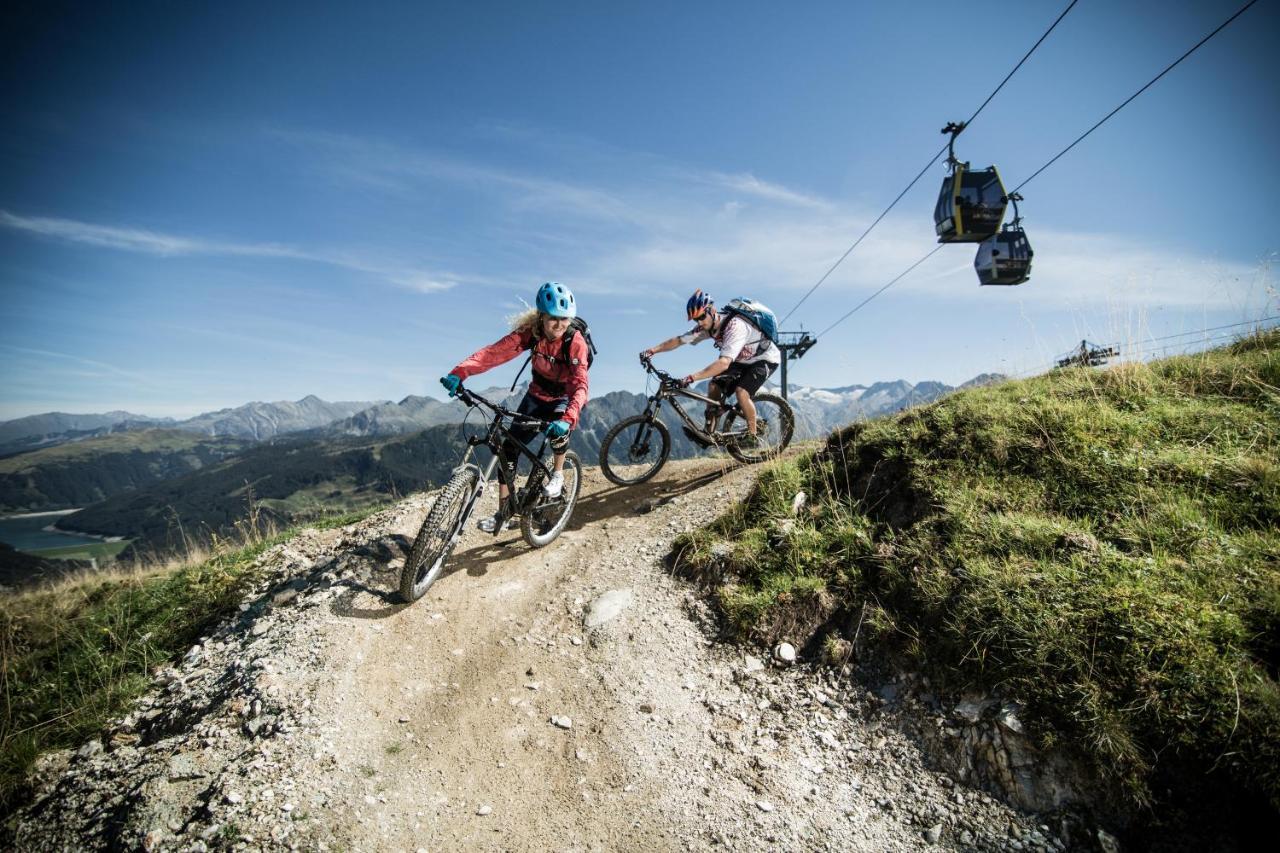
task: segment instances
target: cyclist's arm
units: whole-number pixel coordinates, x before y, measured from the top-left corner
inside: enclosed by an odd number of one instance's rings
[[[698,372],[689,375],[686,379],[691,383],[717,376],[729,368],[733,361],[724,355],[717,359],[717,360]]]
[[[681,336],[676,336],[666,340],[659,344],[645,351],[647,354],[654,354],[671,351],[683,345],[684,341]]]
[[[577,334],[570,343],[570,357],[573,361],[571,372],[566,381],[566,391],[569,402],[562,419],[568,422],[571,428],[576,427],[581,410],[588,400],[589,386],[588,366],[589,360],[588,348],[583,335]]]
[[[521,330],[515,330],[492,344],[477,351],[455,367],[449,372],[464,380],[471,376],[479,374],[515,358],[528,348],[527,333]]]

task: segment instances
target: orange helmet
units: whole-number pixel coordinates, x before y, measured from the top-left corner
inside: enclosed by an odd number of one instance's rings
[[[705,294],[701,289],[697,289],[687,302],[687,315],[689,320],[696,320],[700,318],[709,311],[715,313],[714,303],[709,294]]]

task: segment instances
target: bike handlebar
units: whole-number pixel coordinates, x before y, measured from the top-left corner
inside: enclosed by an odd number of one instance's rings
[[[535,424],[545,427],[554,421],[534,417],[510,410],[501,405],[492,402],[477,393],[470,390],[459,384],[455,395],[468,407],[482,406],[492,410],[497,416],[509,418],[513,424],[518,423]]]
[[[651,357],[641,356],[640,360],[642,364],[648,372],[658,377],[661,382],[675,387],[682,388],[686,387],[683,381],[656,367],[652,363]]]

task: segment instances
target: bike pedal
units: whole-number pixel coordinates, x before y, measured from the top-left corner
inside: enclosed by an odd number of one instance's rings
[[[687,426],[682,426],[682,430],[687,437],[696,444],[704,448],[713,447],[713,443],[702,437]]]

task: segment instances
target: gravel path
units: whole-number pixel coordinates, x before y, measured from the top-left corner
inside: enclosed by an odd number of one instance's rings
[[[1043,823],[930,770],[893,709],[877,695],[829,670],[776,665],[715,641],[715,621],[688,585],[668,575],[661,562],[676,534],[709,521],[751,486],[755,470],[704,460],[669,464],[653,482],[624,491],[589,469],[571,527],[547,549],[530,550],[514,530],[495,537],[469,531],[431,593],[408,608],[395,600],[402,539],[414,534],[433,496],[418,496],[345,531],[304,534],[267,556],[273,576],[178,667],[158,673],[155,690],[102,740],[44,760],[45,794],[22,814],[17,838],[24,849],[95,849],[614,850],[775,850],[1066,849],[1067,825]]]

